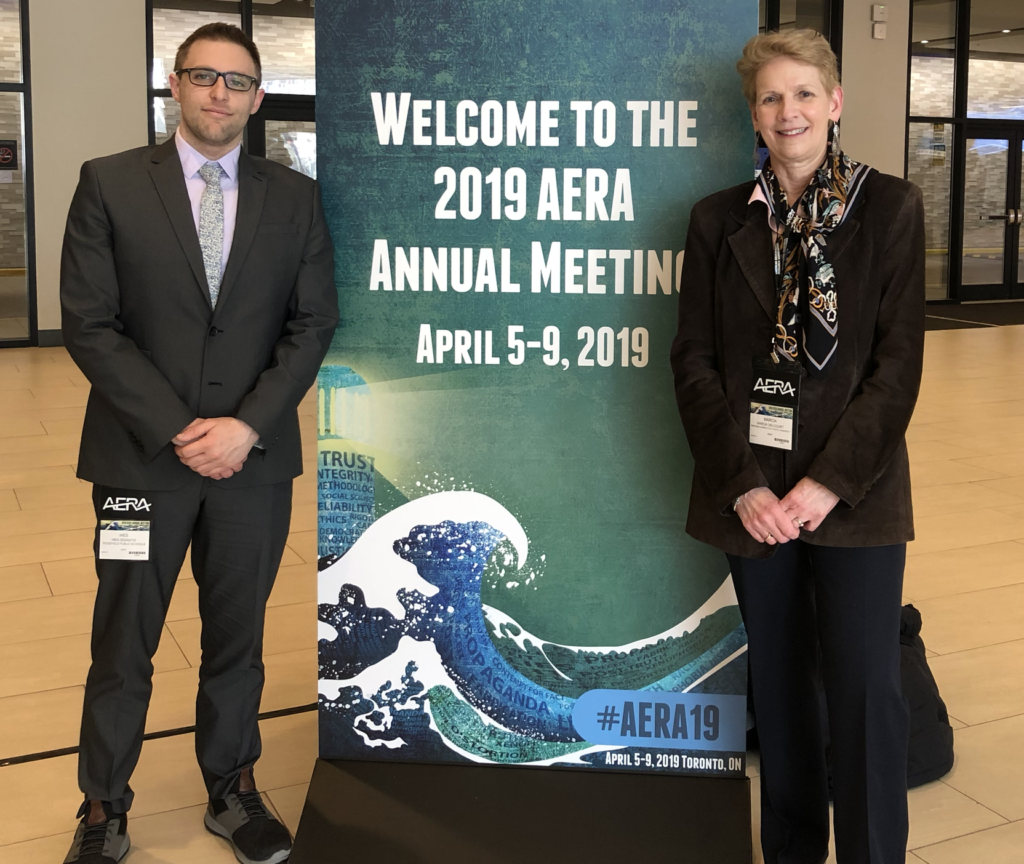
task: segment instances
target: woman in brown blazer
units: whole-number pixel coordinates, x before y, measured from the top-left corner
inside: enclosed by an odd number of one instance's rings
[[[906,769],[908,714],[901,694],[899,656],[900,606],[907,540],[914,539],[906,433],[919,389],[924,341],[924,231],[921,193],[913,184],[855,163],[839,149],[837,126],[843,103],[834,56],[826,41],[809,30],[752,38],[737,65],[757,135],[770,156],[759,179],[715,194],[697,203],[691,214],[680,292],[679,329],[671,352],[678,406],[695,462],[687,531],[727,553],[748,634],[753,697],[761,750],[761,843],[767,864],[820,864],[827,858],[829,830],[827,770],[817,691],[822,680],[828,705],[837,852],[844,864],[904,863],[907,834]]]

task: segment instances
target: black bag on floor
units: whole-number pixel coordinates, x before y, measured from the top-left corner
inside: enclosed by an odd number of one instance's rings
[[[938,779],[950,771],[954,762],[953,735],[945,705],[939,693],[935,679],[927,663],[925,647],[920,635],[922,620],[920,612],[911,604],[902,607],[901,622],[901,674],[903,693],[910,710],[910,730],[907,783],[910,789]]]
[[[927,662],[925,645],[920,635],[922,624],[921,614],[912,604],[906,604],[901,611],[901,680],[903,693],[910,713],[907,777],[908,788],[913,788],[941,778],[952,769],[954,760],[953,731],[949,723],[947,709],[939,693],[937,684]],[[823,686],[819,680],[818,687],[821,718],[828,768],[829,799],[832,799],[832,777],[827,706]],[[748,677],[748,719],[747,750],[759,750],[750,681]]]

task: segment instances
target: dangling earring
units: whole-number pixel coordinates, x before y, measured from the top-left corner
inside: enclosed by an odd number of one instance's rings
[[[836,158],[840,157],[841,151],[839,125],[837,121],[829,121],[830,125],[829,134],[831,144],[830,149],[831,155]]]

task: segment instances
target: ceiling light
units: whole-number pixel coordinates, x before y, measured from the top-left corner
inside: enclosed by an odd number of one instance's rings
[[[929,40],[921,40],[921,43],[919,44],[928,44]]]
[[[1008,29],[1004,29],[1003,31],[1002,29],[1002,33],[1007,34],[1008,34],[1012,31]]]

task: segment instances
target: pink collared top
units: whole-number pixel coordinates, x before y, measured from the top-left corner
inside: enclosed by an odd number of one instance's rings
[[[175,142],[182,168],[197,232],[199,225],[201,197],[207,185],[199,174],[199,169],[209,161],[217,161],[223,170],[221,177],[221,186],[223,193],[224,211],[222,257],[222,271],[226,268],[232,243],[236,219],[238,196],[238,169],[241,144],[218,160],[209,160],[183,139],[179,128],[175,133]]]
[[[757,183],[751,196],[748,201],[748,205],[757,202],[761,202],[765,204],[768,211],[768,220],[770,228],[776,235],[781,234],[782,231],[763,192],[761,184]]]

